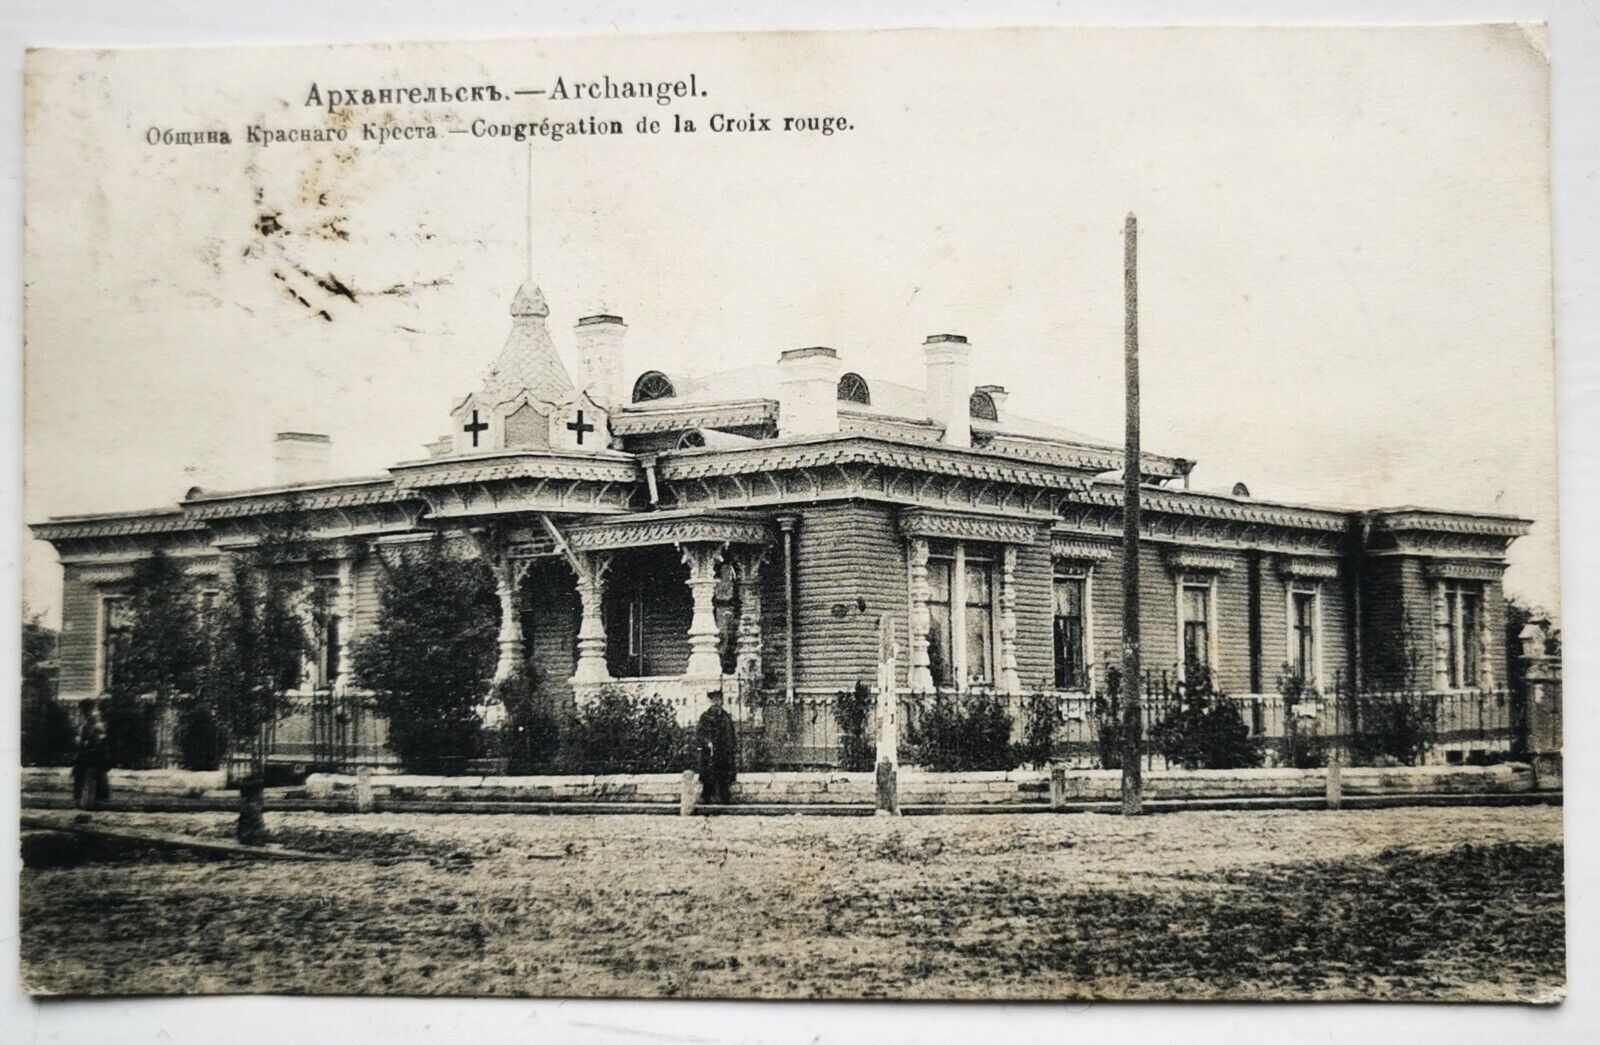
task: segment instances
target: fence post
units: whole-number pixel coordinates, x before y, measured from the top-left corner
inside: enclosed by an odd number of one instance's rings
[[[682,772],[680,798],[680,816],[692,816],[695,810],[698,786],[698,775],[693,769],[687,769]]]
[[[1342,754],[1339,750],[1335,749],[1328,752],[1326,760],[1326,807],[1331,810],[1337,810],[1341,808],[1342,802]]]
[[[877,815],[895,816],[899,814],[897,775],[897,768],[891,761],[884,760],[878,762],[876,768],[876,797]]]
[[[1059,811],[1064,809],[1066,805],[1066,771],[1065,766],[1058,764],[1052,764],[1050,768],[1050,803],[1053,810]]]
[[[1534,775],[1535,787],[1541,790],[1559,790],[1562,785],[1562,688],[1559,661],[1553,661],[1547,653],[1548,621],[1534,618],[1519,633],[1524,670],[1525,702],[1527,729],[1527,748]]]
[[[357,768],[356,777],[355,794],[356,810],[360,813],[368,813],[374,810],[374,798],[371,777],[371,770],[369,766],[362,765]]]

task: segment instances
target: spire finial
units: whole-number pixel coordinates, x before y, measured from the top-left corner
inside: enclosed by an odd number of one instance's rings
[[[530,316],[543,318],[548,316],[549,310],[541,289],[530,280],[520,287],[513,301],[510,311],[513,317],[521,317]]]

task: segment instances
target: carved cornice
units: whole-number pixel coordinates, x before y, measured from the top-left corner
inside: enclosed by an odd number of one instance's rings
[[[714,477],[809,469],[826,469],[861,464],[919,472],[929,474],[1058,490],[1083,490],[1089,478],[1081,472],[1056,467],[1015,462],[1005,456],[984,451],[928,445],[914,446],[869,436],[846,435],[793,441],[773,441],[720,454],[664,458],[658,467],[662,480],[694,480]]]
[[[1440,559],[1423,562],[1423,572],[1429,579],[1450,580],[1496,581],[1501,579],[1506,568],[1506,563],[1480,560]]]
[[[1162,557],[1169,570],[1175,573],[1194,572],[1225,572],[1232,569],[1237,563],[1234,555],[1226,552],[1184,547],[1168,547],[1163,550]]]
[[[1145,510],[1141,517],[1141,537],[1154,542],[1202,548],[1249,549],[1290,555],[1337,556],[1343,552],[1348,538],[1343,531],[1298,529],[1274,524]],[[1055,532],[1076,537],[1116,540],[1122,533],[1122,514],[1120,506],[1091,505],[1071,499],[1061,507],[1062,520],[1056,524]]]
[[[1288,556],[1279,558],[1277,565],[1277,571],[1280,576],[1286,578],[1312,580],[1335,580],[1339,574],[1339,564],[1337,559]]]
[[[1508,516],[1450,512],[1415,508],[1376,510],[1369,515],[1377,525],[1395,534],[1420,531],[1513,539],[1526,535],[1533,524],[1531,520]]]
[[[744,516],[706,514],[664,518],[651,515],[632,516],[605,522],[569,527],[566,532],[567,543],[575,551],[595,551],[650,546],[701,543],[764,545],[772,540],[769,524],[762,520]]]
[[[203,530],[204,526],[178,507],[153,511],[118,514],[58,517],[30,525],[35,538],[52,542],[88,538],[137,536]]]
[[[900,513],[899,522],[901,532],[904,536],[966,540],[1010,544],[1030,544],[1036,540],[1042,527],[1048,524],[1048,518],[1023,518],[981,515],[924,509],[908,509]]]
[[[1061,440],[1053,440],[1012,434],[995,429],[988,437],[987,449],[1010,457],[1055,464],[1067,467],[1098,472],[1121,470],[1125,457],[1123,450]],[[1176,459],[1149,454],[1141,454],[1141,475],[1176,478],[1184,474]]]
[[[1108,540],[1097,540],[1062,534],[1053,534],[1051,545],[1052,557],[1057,558],[1085,562],[1104,562],[1114,558],[1118,550],[1118,546]]]
[[[268,488],[213,494],[200,494],[183,502],[183,511],[194,520],[206,521],[289,512],[344,509],[397,503],[406,499],[404,493],[387,477],[334,484]]]
[[[417,491],[429,508],[428,522],[469,519],[523,512],[572,514],[615,514],[628,511],[636,499],[639,487],[632,481],[619,482],[580,478],[517,477],[512,479],[449,483],[425,487]]]
[[[617,484],[643,481],[642,469],[632,456],[619,453],[585,454],[519,450],[472,456],[457,456],[398,465],[391,469],[396,487],[402,491],[420,491],[445,486],[516,480],[569,480]]]
[[[662,433],[694,428],[724,428],[769,425],[775,423],[778,416],[778,404],[769,398],[715,403],[687,403],[668,406],[646,406],[624,407],[611,415],[611,429],[614,436],[629,436]]]
[[[85,583],[100,585],[121,583],[131,580],[138,560],[132,559],[123,561],[87,564],[71,563],[65,564],[74,580]],[[215,556],[202,559],[186,560],[182,565],[182,570],[187,576],[203,578],[215,576],[224,563],[223,556]]]
[[[1213,519],[1232,522],[1334,533],[1342,533],[1351,525],[1351,513],[1330,509],[1280,504],[1177,489],[1147,487],[1140,490],[1140,502],[1142,511]],[[1104,482],[1095,484],[1081,499],[1087,504],[1120,509],[1123,502],[1122,487]]]
[[[936,424],[877,414],[847,410],[840,408],[839,413],[840,432],[894,441],[908,441],[920,443],[938,443],[942,437],[943,426]]]

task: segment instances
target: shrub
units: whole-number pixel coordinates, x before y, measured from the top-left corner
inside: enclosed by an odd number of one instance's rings
[[[506,758],[506,772],[515,775],[548,772],[554,765],[561,741],[560,722],[537,674],[523,671],[495,685],[492,698],[505,709],[506,717],[500,732],[500,753]]]
[[[952,697],[940,694],[919,710],[910,733],[908,748],[915,752],[915,760],[935,771],[993,770],[1015,768],[1014,753],[1010,740],[1013,722],[996,696],[975,694],[964,697]]]
[[[869,771],[874,768],[876,753],[875,743],[867,738],[867,725],[874,709],[874,699],[865,682],[858,682],[850,692],[837,694],[832,711],[839,733],[839,767],[846,771]]]
[[[1360,765],[1395,763],[1406,765],[1417,765],[1429,745],[1434,731],[1434,708],[1426,694],[1400,691],[1350,696],[1351,748],[1353,761]]]
[[[157,709],[155,703],[137,695],[123,692],[113,694],[100,702],[106,733],[107,746],[112,765],[119,768],[149,768],[157,752]]]
[[[1202,667],[1190,670],[1193,676],[1187,683],[1179,682],[1176,698],[1151,732],[1152,745],[1172,764],[1189,769],[1226,769],[1259,767],[1264,762],[1260,742],[1251,737],[1236,702],[1215,690],[1208,671]]]
[[[1053,754],[1055,733],[1059,720],[1059,704],[1055,694],[1040,692],[1027,697],[1024,706],[1023,739],[1016,746],[1014,762],[1040,768],[1049,762]]]
[[[580,708],[568,727],[558,760],[561,772],[593,774],[620,774],[672,772],[694,767],[695,756],[692,730],[678,725],[671,706],[658,697],[641,698],[607,687],[590,703]]]
[[[1278,678],[1278,689],[1283,701],[1285,721],[1282,749],[1282,761],[1284,765],[1298,769],[1310,769],[1325,768],[1330,744],[1320,733],[1312,720],[1304,719],[1299,713],[1300,706],[1308,702],[1318,702],[1321,698],[1317,688],[1298,675],[1286,663]]]
[[[182,768],[192,770],[216,770],[221,764],[224,746],[220,728],[210,707],[199,701],[184,700],[177,707],[175,738],[179,762]]]
[[[76,727],[73,711],[50,694],[30,693],[25,691],[23,698],[20,743],[22,764],[26,766],[60,766],[72,764],[75,755]]]
[[[1096,694],[1093,704],[1099,762],[1103,769],[1116,770],[1122,767],[1122,737],[1121,668],[1111,667],[1106,670],[1106,688],[1104,694]]]

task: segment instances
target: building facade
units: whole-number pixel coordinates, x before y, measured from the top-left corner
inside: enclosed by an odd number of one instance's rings
[[[158,510],[53,518],[32,528],[59,551],[65,579],[59,689],[70,700],[108,689],[133,563],[159,548],[184,562],[203,601],[230,554],[289,511],[304,520],[318,551],[308,573],[326,607],[304,696],[360,694],[344,652],[376,620],[384,551],[443,533],[470,546],[494,571],[501,605],[498,676],[528,664],[563,701],[577,706],[608,686],[664,697],[690,721],[712,688],[730,694],[746,728],[764,730],[793,763],[829,760],[827,730],[810,729],[838,692],[878,680],[881,651],[895,650],[895,686],[903,692],[1092,693],[1120,657],[1122,450],[1011,412],[1004,387],[974,382],[974,346],[958,334],[927,337],[923,388],[881,382],[822,346],[783,351],[776,363],[702,377],[623,366],[627,326],[617,315],[586,316],[574,328],[576,380],[555,351],[540,290],[527,285],[513,299],[511,334],[478,388],[451,403],[450,429],[420,457],[368,478],[329,478],[326,436],[282,432],[275,447],[279,482],[264,490],[192,490],[176,505]],[[1147,453],[1137,465],[1144,480],[1140,602],[1144,665],[1179,680],[1202,666],[1228,695],[1273,692],[1286,672],[1317,686],[1409,687],[1442,692],[1493,691],[1505,677],[1503,573],[1507,548],[1531,523],[1508,516],[1415,508],[1331,509],[1188,488],[1193,461]]]

